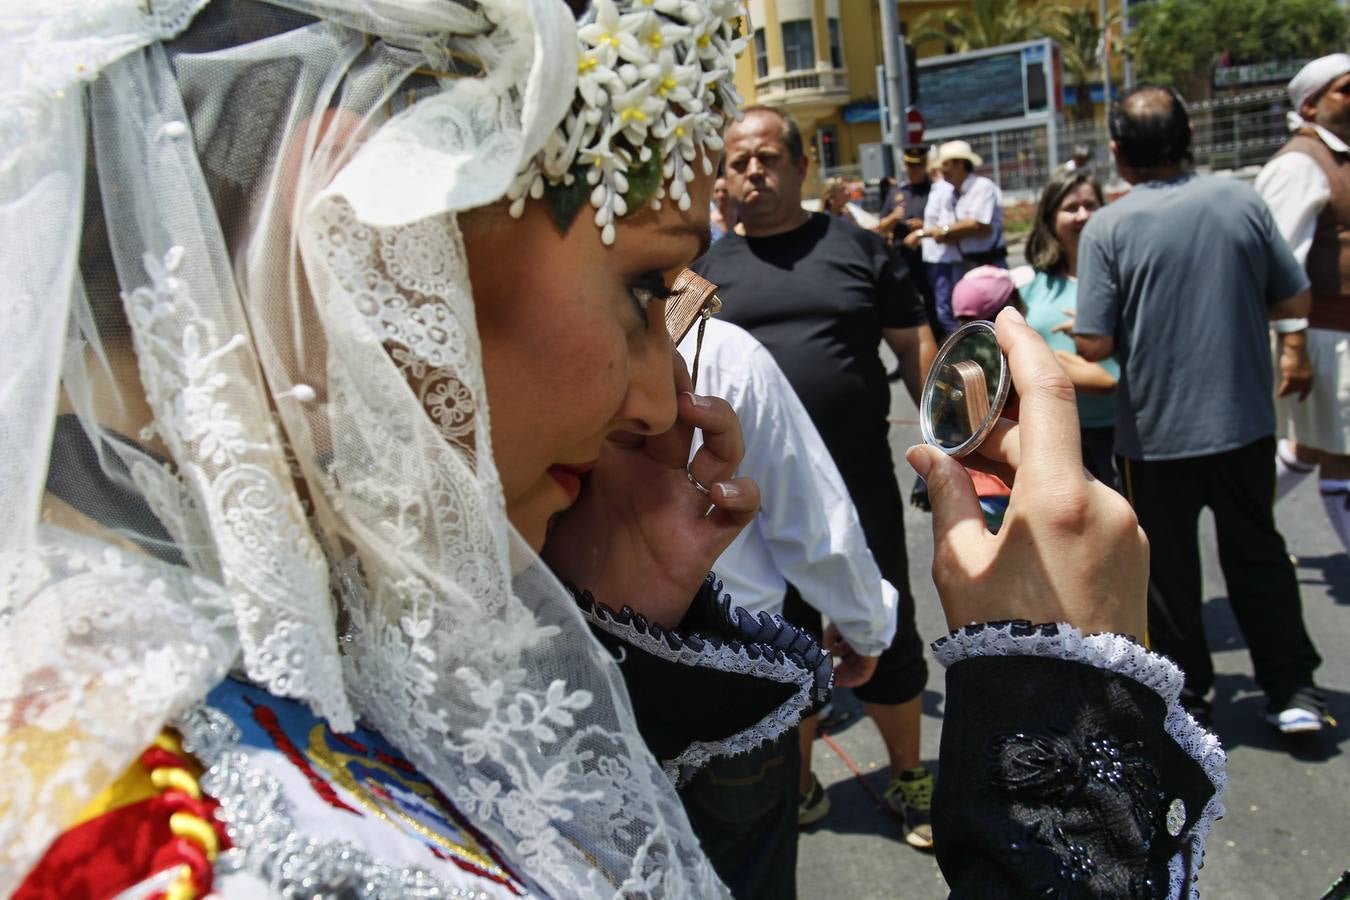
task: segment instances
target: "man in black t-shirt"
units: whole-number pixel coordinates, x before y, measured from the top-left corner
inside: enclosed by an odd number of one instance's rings
[[[880,658],[873,678],[855,691],[882,734],[890,757],[892,782],[886,799],[906,818],[906,841],[918,847],[932,846],[927,816],[933,780],[919,758],[921,699],[927,672],[909,590],[901,501],[888,441],[889,383],[877,349],[883,338],[899,357],[902,377],[916,402],[935,349],[922,302],[901,259],[893,257],[882,237],[850,223],[801,209],[801,192],[808,164],[797,127],[790,118],[770,108],[750,107],[726,135],[725,169],[728,186],[739,205],[744,235],[732,234],[717,243],[693,267],[717,285],[724,304],[723,317],[751,332],[771,353],[798,394],[836,462],[856,506],[868,544],[883,575],[900,593],[896,639]],[[803,762],[800,787],[805,805],[814,786],[807,755]],[[802,748],[808,755],[815,722],[806,727]]]

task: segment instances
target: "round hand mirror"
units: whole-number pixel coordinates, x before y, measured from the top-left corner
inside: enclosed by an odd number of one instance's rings
[[[951,456],[961,458],[979,447],[992,431],[1002,411],[1009,389],[1009,377],[1007,361],[997,342],[993,322],[975,321],[957,329],[942,345],[927,376],[920,400],[920,423],[924,440]]]

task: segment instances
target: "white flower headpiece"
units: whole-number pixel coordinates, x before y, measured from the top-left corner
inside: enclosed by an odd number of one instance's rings
[[[527,198],[547,198],[556,226],[567,229],[587,200],[595,210],[594,220],[606,245],[615,243],[615,219],[647,207],[658,208],[667,197],[683,211],[691,206],[687,186],[695,177],[693,162],[701,155],[703,173],[713,174],[708,152],[722,149],[721,130],[729,116],[737,116],[741,99],[732,82],[737,57],[747,44],[739,29],[743,12],[739,0],[618,0],[597,0],[577,31],[580,44],[577,95],[564,121],[508,189],[511,215],[520,218]]]

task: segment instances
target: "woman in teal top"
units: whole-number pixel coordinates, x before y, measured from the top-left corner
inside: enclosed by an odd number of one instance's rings
[[[1044,337],[1077,390],[1084,465],[1095,477],[1108,484],[1117,485],[1113,456],[1115,409],[1114,391],[1120,368],[1113,357],[1094,364],[1077,355],[1070,332],[1076,307],[1078,243],[1081,232],[1091,215],[1104,204],[1102,189],[1089,170],[1079,169],[1057,172],[1044,189],[1039,201],[1033,228],[1025,249],[1030,266],[1015,275],[1026,310],[1026,321]]]

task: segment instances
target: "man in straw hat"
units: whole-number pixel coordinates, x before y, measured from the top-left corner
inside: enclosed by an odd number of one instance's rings
[[[1309,62],[1289,84],[1294,134],[1257,177],[1256,186],[1270,207],[1279,228],[1312,282],[1312,306],[1309,318],[1275,322],[1281,352],[1308,362],[1299,364],[1311,378],[1311,393],[1305,384],[1297,397],[1277,397],[1277,411],[1287,437],[1279,442],[1277,453],[1277,496],[1283,496],[1315,469],[1320,469],[1319,489],[1329,518],[1344,547],[1350,552],[1350,407],[1344,400],[1350,392],[1350,189],[1350,54],[1336,53]]]
[[[981,265],[1006,266],[1007,251],[1004,239],[1002,199],[1001,191],[993,181],[974,171],[984,163],[967,142],[957,140],[940,145],[938,157],[944,179],[954,187],[952,197],[954,221],[937,229],[936,233],[921,235],[958,248],[962,258],[958,266],[959,274]]]

